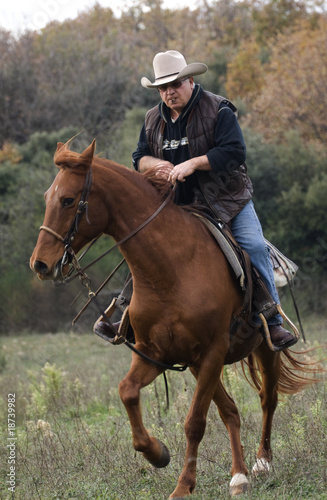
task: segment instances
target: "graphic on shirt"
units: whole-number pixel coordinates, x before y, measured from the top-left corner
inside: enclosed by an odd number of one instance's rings
[[[180,140],[174,140],[174,139],[170,141],[166,139],[163,143],[163,150],[169,151],[170,150],[174,150],[178,148],[180,146],[187,146],[188,144],[188,138],[186,137],[184,137]]]

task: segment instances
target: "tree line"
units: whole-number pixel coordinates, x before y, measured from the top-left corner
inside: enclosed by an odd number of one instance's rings
[[[140,77],[153,75],[152,60],[156,52],[171,49],[182,51],[188,62],[200,61],[209,65],[209,72],[197,79],[205,88],[227,97],[238,107],[240,123],[247,143],[247,163],[255,190],[254,200],[267,238],[301,266],[297,281],[305,309],[319,311],[324,304],[327,252],[326,210],[327,206],[327,125],[325,116],[327,51],[327,24],[323,3],[290,0],[202,1],[197,9],[172,10],[163,8],[161,0],[137,2],[117,18],[110,9],[97,5],[69,21],[51,23],[40,31],[27,31],[18,37],[0,28],[0,222],[1,238],[0,327],[2,332],[26,329],[53,331],[69,322],[72,312],[67,310],[67,297],[73,301],[76,288],[61,290],[37,281],[27,266],[44,213],[43,194],[57,173],[52,158],[58,141],[65,141],[77,134],[73,147],[81,151],[95,136],[99,153],[130,167],[132,152],[135,148],[146,109],[158,102],[158,93],[140,87]],[[120,257],[116,253],[112,261],[100,264],[94,272],[95,285]],[[123,278],[122,274],[111,287],[119,287]],[[110,244],[106,239],[93,254]]]

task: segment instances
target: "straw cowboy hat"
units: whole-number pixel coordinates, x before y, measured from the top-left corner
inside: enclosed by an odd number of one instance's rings
[[[183,55],[177,51],[171,50],[167,50],[169,51],[157,53],[153,60],[153,65],[155,77],[155,80],[152,84],[149,79],[144,76],[141,80],[141,85],[146,88],[156,88],[161,85],[170,83],[180,78],[185,78],[189,76],[199,75],[204,73],[209,69],[204,63],[192,63],[188,65]]]

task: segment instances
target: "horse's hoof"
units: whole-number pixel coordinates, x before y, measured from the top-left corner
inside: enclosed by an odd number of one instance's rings
[[[233,477],[230,483],[229,491],[231,496],[234,496],[239,495],[248,491],[249,487],[249,483],[245,475],[241,473],[236,473]]]
[[[149,461],[153,466],[157,468],[161,468],[165,467],[169,464],[170,460],[170,454],[168,449],[164,443],[163,443],[159,440],[157,440],[161,448],[161,454],[160,458],[154,461]]]
[[[270,464],[269,460],[268,462],[265,458],[257,458],[256,462],[252,469],[252,474],[254,474],[256,476],[262,474],[267,474],[269,473],[271,468]]]

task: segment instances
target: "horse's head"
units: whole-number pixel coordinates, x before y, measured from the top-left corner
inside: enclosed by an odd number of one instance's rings
[[[81,154],[70,151],[68,144],[58,143],[54,158],[55,163],[60,170],[51,186],[45,193],[46,208],[44,221],[41,227],[37,243],[30,260],[30,268],[37,273],[40,279],[59,279],[66,274],[73,252],[77,252],[102,231],[97,226],[89,223],[89,206],[92,178],[92,165],[95,147],[95,140],[91,145]]]

